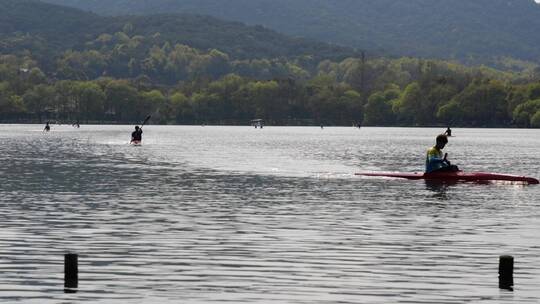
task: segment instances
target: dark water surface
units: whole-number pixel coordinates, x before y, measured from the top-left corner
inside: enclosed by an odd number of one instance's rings
[[[142,147],[127,145],[132,126],[83,126],[79,129],[55,125],[47,135],[39,125],[0,125],[0,303],[447,303],[540,303],[540,187],[508,184],[485,184],[429,185],[421,181],[356,177],[353,172],[375,170],[412,171],[423,170],[424,152],[442,130],[394,128],[273,128],[255,129],[248,127],[145,127]],[[447,149],[452,160],[468,171],[480,170],[540,177],[540,130],[455,129]],[[79,253],[79,288],[76,294],[63,293],[63,255],[67,252]],[[515,256],[515,292],[499,291],[497,279],[498,256],[506,253]]]

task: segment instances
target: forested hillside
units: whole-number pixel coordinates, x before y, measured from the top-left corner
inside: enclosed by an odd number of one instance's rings
[[[348,125],[361,122],[368,125],[452,126],[505,126],[540,127],[540,69],[528,69],[518,72],[501,71],[482,66],[469,67],[447,61],[404,58],[365,57],[349,49],[287,37],[260,27],[247,27],[239,23],[224,22],[211,17],[176,15],[105,17],[63,7],[26,0],[0,0],[0,121],[7,122],[43,121],[47,120],[120,123],[135,122],[149,114],[153,115],[153,122],[189,124],[244,124],[254,118],[261,118],[272,124],[307,124]]]
[[[191,15],[169,15],[110,17],[103,17],[82,11],[30,0],[0,0],[0,34],[3,38],[0,51],[12,51],[20,46],[24,48],[29,46],[38,49],[44,46],[53,50],[64,50],[70,48],[81,49],[88,48],[87,43],[102,34],[112,34],[126,30],[127,34],[134,36],[152,36],[155,43],[168,42],[172,44],[180,43],[204,50],[215,48],[226,52],[234,58],[247,59],[269,57],[309,55],[319,59],[334,58],[343,58],[354,53],[350,49],[288,37],[259,26],[249,27],[237,22],[226,22],[211,17]]]
[[[234,20],[252,24],[260,24],[287,34],[326,41],[391,55],[457,59],[467,63],[481,63],[500,64],[500,57],[510,57],[540,63],[540,36],[536,33],[540,25],[540,6],[532,0],[410,0],[402,1],[386,0],[221,0],[46,0],[52,2],[75,6],[104,14],[143,14],[165,12],[192,12],[210,15],[229,20]]]

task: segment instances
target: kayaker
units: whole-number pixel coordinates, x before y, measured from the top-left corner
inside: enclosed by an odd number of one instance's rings
[[[447,136],[443,134],[437,136],[436,140],[436,144],[433,148],[428,149],[426,159],[426,166],[425,173],[442,172],[452,172],[459,171],[459,168],[456,166],[451,164],[447,159],[447,152],[443,155],[442,150],[448,142]]]
[[[50,127],[49,122],[46,122],[46,126],[44,127],[44,131],[47,132],[51,131],[50,130]]]
[[[142,132],[143,134],[142,128],[138,127],[140,126],[135,126],[135,130],[136,131],[132,132],[131,139],[131,143],[136,142],[141,142],[142,140]]]
[[[447,126],[447,129],[444,134],[445,135],[449,137],[453,136],[452,135],[452,131],[449,126],[448,128]]]

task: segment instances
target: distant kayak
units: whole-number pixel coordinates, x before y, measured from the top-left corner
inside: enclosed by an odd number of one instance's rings
[[[400,178],[414,180],[450,181],[480,182],[483,181],[504,181],[521,182],[531,184],[540,184],[539,180],[531,177],[503,174],[480,172],[467,172],[459,171],[457,172],[447,172],[431,173],[415,172],[411,173],[391,172],[365,172],[357,173],[354,175],[364,176],[381,177]]]
[[[135,146],[139,146],[142,145],[142,141],[136,140],[132,141],[131,140],[130,144]]]

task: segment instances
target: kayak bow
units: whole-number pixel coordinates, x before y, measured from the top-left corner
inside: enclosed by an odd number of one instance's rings
[[[469,181],[473,182],[484,181],[503,181],[522,182],[530,184],[540,184],[539,180],[531,177],[503,174],[480,172],[468,172],[458,171],[456,172],[439,172],[431,173],[415,172],[411,173],[389,172],[365,172],[357,173],[354,175],[365,176],[380,177],[401,178],[413,180],[422,180],[445,181]]]

